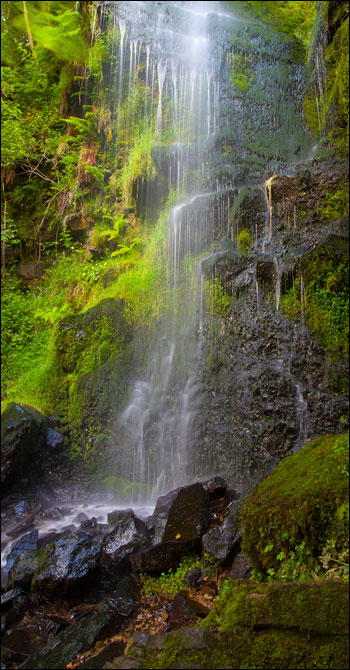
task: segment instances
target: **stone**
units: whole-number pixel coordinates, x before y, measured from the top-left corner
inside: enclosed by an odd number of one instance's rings
[[[167,518],[171,507],[177,495],[182,488],[183,487],[179,487],[158,498],[156,504],[153,514],[154,524],[154,543],[157,544],[162,540],[167,522]]]
[[[6,630],[17,620],[21,617],[28,604],[27,596],[21,588],[15,588],[4,593],[1,597],[1,611],[2,615],[1,620],[1,630],[2,634]]]
[[[267,586],[266,593],[259,595],[258,605],[253,593],[248,593],[241,604],[237,613],[237,624],[257,628],[294,629],[301,632],[312,633],[319,635],[339,635],[347,636],[349,632],[349,585],[343,582],[328,581],[319,583],[273,583]]]
[[[237,556],[233,560],[230,570],[230,577],[233,579],[248,579],[251,575],[253,567],[248,557],[243,554],[243,552],[239,552]]]
[[[104,613],[92,612],[79,621],[71,625],[56,636],[54,643],[50,642],[37,654],[30,658],[21,665],[21,668],[26,669],[50,670],[57,668],[63,668],[79,654],[90,649],[97,641],[102,640],[117,632],[116,621],[116,615],[113,613]]]
[[[112,526],[116,526],[121,520],[133,518],[135,516],[133,510],[130,508],[122,510],[115,510],[107,514],[107,520],[109,525]]]
[[[183,542],[199,540],[207,529],[209,518],[209,498],[201,483],[191,485],[181,488],[174,499],[170,507],[164,532],[162,542],[180,541]]]
[[[94,656],[88,659],[76,667],[80,670],[99,670],[104,667],[105,663],[112,661],[119,655],[123,654],[125,644],[121,641],[117,641],[106,645],[101,651]]]
[[[48,426],[47,433],[47,445],[52,448],[57,448],[58,446],[62,446],[64,442],[64,437],[57,431],[49,427]]]
[[[13,527],[7,530],[6,533],[8,536],[13,538],[17,537],[22,534],[27,530],[28,530],[33,527],[34,523],[34,516],[30,515],[17,524]]]
[[[26,534],[19,539],[11,550],[11,551],[8,557],[7,563],[4,569],[4,574],[7,575],[11,569],[16,559],[20,554],[29,552],[34,551],[38,548],[38,531],[37,529]]]
[[[1,420],[1,482],[4,490],[10,487],[22,477],[28,477],[29,472],[35,474],[41,471],[41,457],[46,446],[47,432],[47,418],[33,408],[22,404],[10,403],[3,413]]]
[[[185,543],[175,542],[168,542],[164,543],[159,543],[142,552],[134,554],[130,558],[131,567],[133,572],[144,572],[157,575],[167,571],[176,569],[180,561],[182,556],[197,547],[197,543],[189,542]]]
[[[209,530],[202,538],[202,548],[209,553],[216,561],[221,562],[226,559],[236,543],[238,543],[241,537],[241,529],[238,522],[238,506],[232,505],[230,508],[228,516],[224,519],[223,523]]]
[[[229,637],[222,632],[215,632],[206,628],[194,627],[183,627],[176,631],[176,633],[171,632],[161,633],[153,636],[149,644],[149,649],[158,650],[163,650],[171,640],[176,639],[176,648],[179,650],[196,650],[198,651],[206,649],[210,650],[215,647],[219,639]]]
[[[188,591],[183,590],[177,593],[173,601],[167,605],[166,610],[169,615],[167,621],[166,631],[177,629],[184,625],[197,620],[199,618],[204,618],[209,615],[210,609],[197,599],[191,596]]]
[[[53,542],[36,552],[30,552],[17,558],[12,568],[10,575],[14,586],[20,586],[24,588],[30,584],[32,589],[36,591],[45,591],[45,593],[65,593],[90,578],[97,568],[101,550],[100,543],[83,534],[80,534],[57,537]]]
[[[184,578],[185,583],[190,587],[195,587],[199,586],[203,579],[203,574],[201,568],[197,567],[187,572]]]
[[[132,509],[130,512],[122,518],[112,532],[103,538],[102,545],[101,565],[106,569],[114,573],[119,564],[134,553],[146,548],[151,545],[149,531],[145,524],[133,514]]]

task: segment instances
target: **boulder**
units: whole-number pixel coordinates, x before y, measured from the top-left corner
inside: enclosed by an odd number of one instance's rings
[[[313,633],[317,635],[332,635],[347,636],[349,632],[349,587],[347,583],[326,581],[319,583],[273,583],[268,585],[265,593],[248,593],[241,603],[237,613],[236,621],[238,625],[258,629],[293,629],[299,632]]]
[[[47,419],[39,412],[33,408],[21,404],[11,403],[2,414],[1,425],[1,482],[4,490],[23,478],[28,478],[29,473],[35,473],[41,470],[41,461],[47,438]]]
[[[154,543],[157,544],[162,540],[167,522],[167,518],[171,507],[175,499],[182,487],[179,487],[158,498],[156,504],[153,514],[154,536]]]
[[[12,549],[8,557],[7,563],[4,569],[4,574],[8,575],[16,559],[20,554],[25,553],[31,552],[37,550],[38,546],[38,530],[36,529],[21,537],[15,544]]]
[[[203,579],[203,574],[201,568],[197,567],[187,572],[184,578],[185,583],[191,588],[199,586]]]
[[[182,556],[191,550],[196,548],[197,543],[165,542],[167,543],[159,543],[142,552],[132,555],[130,559],[131,567],[133,572],[144,572],[157,575],[167,571],[176,569]]]
[[[74,535],[67,535],[58,538],[38,551],[23,554],[17,558],[10,573],[13,586],[31,587],[34,591],[45,591],[45,593],[66,593],[90,577],[97,567],[101,549],[100,543],[82,533]]]
[[[23,663],[20,667],[24,669],[42,669],[47,670],[59,668],[65,668],[67,664],[79,654],[90,649],[97,641],[102,640],[118,631],[117,615],[113,612],[92,612],[79,621],[71,625],[56,636],[54,649],[52,642],[49,642],[40,652]]]
[[[190,596],[188,591],[182,590],[176,594],[174,599],[166,608],[168,615],[166,630],[174,630],[184,625],[195,621],[199,618],[204,618],[209,615],[210,610],[208,607],[198,600]]]
[[[181,488],[177,493],[170,507],[163,536],[161,542],[167,542],[178,541],[185,542],[199,540],[207,529],[209,518],[209,497],[202,484],[198,483]]]
[[[105,536],[102,543],[101,565],[108,571],[115,573],[117,566],[122,567],[122,563],[126,565],[125,561],[130,555],[143,550],[150,546],[150,534],[146,525],[139,519],[134,514],[132,510],[124,510],[122,517],[112,532]]]
[[[1,634],[3,634],[23,613],[28,603],[26,595],[23,590],[19,588],[14,588],[1,595]]]
[[[238,514],[241,507],[237,505],[232,505],[226,518],[223,523],[209,530],[202,538],[202,548],[211,555],[216,561],[221,562],[227,558],[235,544],[239,542],[241,535],[241,529],[238,520]]]
[[[120,510],[115,510],[107,514],[107,520],[109,525],[115,527],[120,521],[124,519],[128,519],[133,516],[135,516],[133,510],[130,508],[126,509]]]

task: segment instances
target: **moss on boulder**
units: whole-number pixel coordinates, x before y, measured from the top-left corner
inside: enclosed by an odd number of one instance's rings
[[[242,550],[252,561],[255,570],[264,574],[275,575],[282,579],[306,579],[311,577],[311,572],[321,570],[320,559],[327,571],[335,569],[332,560],[338,566],[348,547],[348,434],[320,437],[307,444],[297,454],[285,458],[265,480],[259,484],[244,504],[241,515],[243,527],[242,540]]]

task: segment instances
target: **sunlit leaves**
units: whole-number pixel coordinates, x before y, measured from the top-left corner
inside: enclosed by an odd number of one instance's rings
[[[86,63],[88,56],[88,49],[85,41],[82,35],[80,21],[80,15],[74,9],[74,3],[66,2],[28,2],[26,4],[31,34],[36,46],[45,48],[55,54],[59,60],[78,63]],[[26,29],[24,12],[23,12],[13,19],[13,25],[22,32]],[[19,6],[23,3],[15,3]]]

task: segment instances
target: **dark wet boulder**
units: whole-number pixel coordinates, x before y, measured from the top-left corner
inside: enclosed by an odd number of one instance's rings
[[[132,510],[126,510],[127,514],[125,513],[117,524],[113,531],[104,537],[102,544],[101,564],[105,570],[115,572],[118,565],[120,569],[128,565],[127,558],[133,554],[147,548],[151,543],[150,538],[150,534],[146,525],[139,519],[134,514]]]
[[[170,507],[162,540],[162,543],[176,541],[185,542],[199,540],[207,529],[210,513],[209,497],[200,482],[192,485],[181,488],[175,497]]]
[[[47,418],[33,408],[22,404],[12,403],[4,410],[1,419],[1,482],[4,490],[23,478],[27,479],[29,473],[35,473],[41,470],[41,458],[47,443]]]
[[[25,610],[28,603],[27,597],[24,591],[20,588],[14,588],[1,595],[1,635],[17,620],[18,620]]]
[[[153,514],[154,538],[155,545],[162,540],[167,522],[168,515],[171,507],[174,501],[182,487],[179,487],[158,498]]]
[[[115,510],[107,514],[107,520],[109,525],[115,527],[121,520],[128,519],[131,517],[135,516],[133,511],[130,507],[126,509],[120,510]]]
[[[35,591],[45,591],[45,593],[67,593],[74,587],[80,586],[82,582],[86,582],[93,574],[97,567],[101,549],[100,543],[82,533],[74,535],[65,535],[44,546],[38,551],[22,555],[17,558],[10,573],[13,586],[31,587]]]
[[[34,517],[35,516],[31,515],[24,518],[18,523],[10,528],[6,530],[6,534],[11,538],[15,538],[29,530],[34,527]]]
[[[166,606],[166,611],[168,615],[166,630],[173,630],[179,628],[184,625],[192,623],[196,621],[197,617],[188,599],[184,596],[182,592],[178,592],[173,601]]]
[[[124,626],[132,614],[135,610],[136,604],[134,600],[128,598],[116,597],[108,597],[101,602],[99,606],[98,611],[102,613],[107,612],[114,612],[116,617],[115,622],[117,628],[120,629]]]
[[[174,542],[159,543],[142,552],[133,555],[130,559],[131,567],[133,572],[144,572],[157,575],[167,571],[176,569],[182,557],[191,550],[195,550],[199,547],[197,541],[184,542],[186,543]]]
[[[202,538],[202,548],[211,555],[216,561],[221,562],[225,560],[233,548],[239,541],[241,537],[241,528],[238,521],[238,515],[240,506],[236,505],[231,505],[228,515],[221,524],[209,530]]]
[[[29,552],[36,551],[38,547],[38,530],[36,529],[21,537],[15,544],[12,549],[8,557],[7,563],[4,569],[4,574],[8,575],[16,559],[20,554]]]
[[[43,669],[47,670],[63,668],[79,654],[89,650],[98,641],[118,632],[118,628],[117,615],[113,612],[92,612],[81,620],[71,625],[56,636],[54,645],[50,642],[37,654],[33,656],[23,663],[20,667],[24,669]]]

